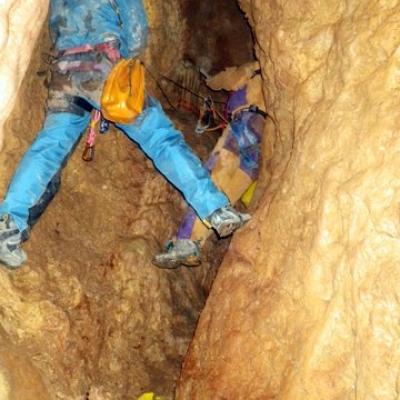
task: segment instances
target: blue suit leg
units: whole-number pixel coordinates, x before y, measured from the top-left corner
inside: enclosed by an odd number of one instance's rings
[[[8,214],[12,216],[21,232],[27,233],[32,224],[45,207],[57,190],[59,182],[59,175],[61,169],[83,133],[89,122],[89,114],[87,113],[83,116],[63,112],[61,113],[50,113],[45,120],[44,126],[29,149],[27,150],[14,175],[3,202],[0,206],[0,214]]]
[[[158,101],[150,98],[149,104],[134,124],[124,125],[118,125],[133,141],[137,142],[146,155],[151,158],[157,169],[182,193],[186,200],[199,216],[203,220],[216,210],[229,204],[228,198],[216,188],[207,171],[202,165],[200,161],[192,152],[185,142],[181,133],[173,127],[171,122],[162,109]]]

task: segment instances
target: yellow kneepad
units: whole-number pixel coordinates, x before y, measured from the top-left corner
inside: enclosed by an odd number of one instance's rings
[[[242,203],[247,207],[248,207],[254,195],[255,190],[257,183],[257,181],[254,181],[247,189],[244,193],[241,198]]]

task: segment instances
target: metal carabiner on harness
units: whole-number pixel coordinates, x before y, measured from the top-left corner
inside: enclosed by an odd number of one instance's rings
[[[202,110],[196,125],[195,132],[200,135],[204,133],[213,123],[215,119],[214,117],[213,102],[211,97],[207,96],[204,100],[203,106],[203,110]]]
[[[100,134],[104,134],[108,131],[110,126],[110,122],[104,118],[102,116],[101,118],[99,130]]]
[[[195,130],[195,132],[200,135],[205,132],[216,131],[222,129],[224,129],[228,122],[221,114],[216,108],[213,100],[210,95],[204,98],[203,109],[200,114]],[[217,123],[218,118],[220,121],[220,123]]]

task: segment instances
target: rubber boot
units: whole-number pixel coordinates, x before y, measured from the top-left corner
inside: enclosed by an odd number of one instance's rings
[[[242,226],[252,218],[249,214],[240,213],[231,206],[227,206],[219,209],[215,211],[206,219],[209,224],[218,234],[220,238],[226,237],[230,235],[236,230]]]
[[[171,269],[177,268],[182,265],[189,267],[193,267],[197,266],[201,264],[201,256],[200,249],[198,243],[192,240],[188,239],[180,239],[168,242],[166,248],[166,252],[157,255],[152,259],[153,264],[160,268]]]
[[[11,216],[7,214],[0,216],[0,263],[4,264],[7,268],[12,269],[17,269],[28,260],[26,254],[20,247],[22,240],[21,233],[18,228]]]

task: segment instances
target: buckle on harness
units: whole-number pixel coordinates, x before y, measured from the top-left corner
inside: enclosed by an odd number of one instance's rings
[[[81,97],[76,96],[72,96],[71,99],[71,103],[77,106],[90,113],[94,108],[88,101]]]
[[[236,118],[240,113],[244,112],[248,112],[255,113],[261,116],[265,119],[268,117],[268,113],[260,109],[257,105],[251,104],[247,106],[242,106],[237,108],[233,111],[230,114],[230,120],[232,120]]]
[[[254,113],[256,113],[260,115],[264,118],[268,117],[267,116],[267,113],[259,108],[259,107],[253,104],[252,104],[248,107],[248,111]]]

